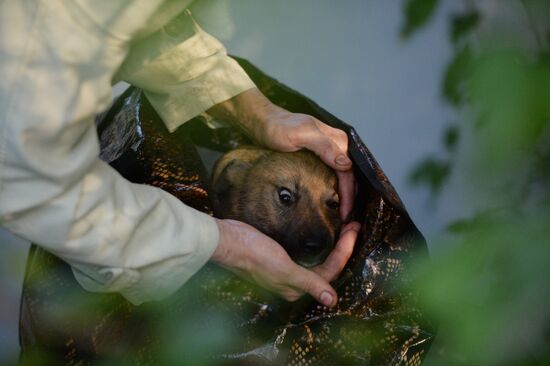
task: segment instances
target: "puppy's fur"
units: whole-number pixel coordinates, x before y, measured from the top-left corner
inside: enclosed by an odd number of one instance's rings
[[[339,202],[336,176],[333,170],[326,166],[317,156],[307,151],[301,151],[290,153],[283,153],[252,147],[241,147],[226,154],[219,159],[213,169],[212,180],[214,212],[217,217],[240,220],[255,227],[281,244],[295,261],[306,266],[312,266],[321,263],[333,248],[340,229]]]

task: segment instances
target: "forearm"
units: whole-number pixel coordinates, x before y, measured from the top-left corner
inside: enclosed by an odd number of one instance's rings
[[[211,116],[228,121],[238,126],[252,138],[256,140],[261,139],[262,133],[268,127],[270,119],[275,119],[278,115],[282,116],[289,113],[287,111],[275,105],[256,88],[252,88],[239,94],[236,96],[212,107],[206,112]],[[259,143],[265,145],[265,141],[256,141]]]

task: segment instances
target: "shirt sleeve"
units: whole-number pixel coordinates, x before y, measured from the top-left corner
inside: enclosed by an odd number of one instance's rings
[[[69,263],[79,283],[89,291],[118,291],[135,304],[164,297],[177,289],[205,264],[217,246],[219,235],[214,219],[183,204],[174,197],[159,189],[130,183],[109,166],[98,159],[99,146],[93,117],[111,103],[111,79],[128,54],[128,40],[124,34],[124,21],[133,22],[155,9],[153,0],[104,2],[100,10],[106,12],[112,28],[101,27],[89,11],[95,2],[89,1],[87,8],[79,5],[85,1],[0,1],[0,75],[4,81],[0,85],[0,224],[15,234],[40,245]],[[152,93],[162,93],[163,87],[155,86]],[[179,109],[174,106],[167,115],[171,116]]]
[[[186,10],[167,25],[153,34],[132,45],[129,56],[118,72],[117,78],[126,81],[143,89],[146,96],[171,132],[190,119],[219,103],[256,86],[235,60],[228,56],[225,47],[213,37],[200,28],[191,15],[190,11]]]

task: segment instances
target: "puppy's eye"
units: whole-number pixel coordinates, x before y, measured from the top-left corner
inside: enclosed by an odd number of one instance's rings
[[[290,205],[293,201],[293,197],[294,198],[292,194],[288,189],[284,188],[280,188],[278,192],[280,201],[284,204],[286,205]]]
[[[334,200],[329,200],[326,202],[326,206],[330,209],[334,210],[338,210],[340,206],[340,203],[338,201]]]

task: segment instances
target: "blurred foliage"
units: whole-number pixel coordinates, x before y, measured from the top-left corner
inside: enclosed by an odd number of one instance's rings
[[[466,86],[465,84],[468,78],[472,60],[472,52],[469,46],[465,46],[456,53],[446,69],[443,81],[442,92],[446,100],[454,106],[459,106],[463,104],[466,97]]]
[[[451,41],[455,44],[464,39],[479,23],[480,19],[480,15],[478,11],[474,10],[467,12],[463,14],[457,14],[452,17],[451,30]]]
[[[446,130],[444,136],[444,144],[446,149],[451,152],[454,151],[457,145],[459,139],[460,133],[459,129],[457,126],[451,125]]]
[[[472,196],[463,198],[477,213],[449,224],[447,237],[431,246],[439,249],[431,262],[419,266],[418,271],[422,282],[423,300],[428,311],[439,324],[439,334],[426,363],[440,365],[550,365],[550,293],[548,283],[550,273],[550,52],[544,45],[550,43],[550,22],[536,23],[533,14],[545,16],[539,18],[550,20],[550,2],[536,1],[517,1],[493,3],[495,7],[513,7],[525,10],[522,14],[493,11],[490,17],[483,14],[481,2],[465,1],[464,11],[450,18],[449,33],[455,52],[442,77],[442,98],[458,110],[459,122],[449,126],[442,137],[444,153],[424,158],[411,170],[410,179],[413,184],[427,186],[435,194],[453,194],[443,189],[453,175],[466,177]],[[405,24],[425,25],[409,17],[417,12],[425,12],[425,4],[416,10],[409,9],[415,2],[407,1],[404,6]],[[518,20],[526,25],[520,29],[501,25]],[[541,40],[540,34],[546,34],[547,41]],[[498,18],[504,16],[518,17],[513,19]]]
[[[450,170],[450,165],[448,161],[442,161],[430,156],[426,158],[418,164],[410,174],[410,182],[416,185],[423,184],[428,185],[433,192],[438,192],[448,177]]]
[[[434,195],[439,193],[444,184],[447,180],[452,169],[452,159],[432,156],[428,156],[418,163],[411,171],[409,177],[410,183],[414,185],[427,185]],[[447,128],[443,137],[443,141],[447,154],[452,156],[456,149],[460,135],[460,131],[458,127],[454,125],[447,126]]]
[[[429,21],[437,8],[438,0],[407,0],[405,8],[405,23],[401,30],[401,36],[404,38],[410,37],[413,33],[419,29]]]

